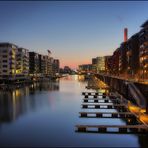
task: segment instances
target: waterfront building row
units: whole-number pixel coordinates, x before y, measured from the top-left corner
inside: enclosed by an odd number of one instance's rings
[[[142,29],[137,33],[131,36],[128,40],[127,36],[125,41],[121,43],[120,47],[119,47],[114,51],[112,56],[110,56],[109,60],[106,66],[107,66],[108,71],[106,71],[106,73],[114,75],[122,76],[123,77],[136,79],[141,80],[147,80],[148,78],[148,21],[147,21],[141,25],[141,27]]]
[[[52,58],[49,52],[48,55],[42,55],[35,52],[31,52],[27,49],[18,47],[17,45],[10,43],[0,43],[0,78],[1,82],[4,81],[17,80],[34,79],[40,78],[43,77],[52,77],[56,75],[56,73],[59,73],[59,60],[57,59]]]
[[[128,35],[127,37],[128,31],[126,27],[124,30],[124,42],[122,42],[118,48],[114,51],[112,55],[108,56],[92,58],[92,63],[90,64],[79,65],[79,71],[87,72],[87,68],[93,73],[103,73],[115,76],[117,76],[129,79],[129,78],[140,81],[144,81],[148,80],[148,21],[147,21],[141,25],[141,30],[137,33],[133,35],[128,39]]]

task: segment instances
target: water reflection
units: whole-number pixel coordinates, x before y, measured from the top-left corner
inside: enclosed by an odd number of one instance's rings
[[[60,80],[60,82],[46,83],[36,83],[32,85],[19,89],[13,90],[15,91],[0,92],[0,147],[22,147],[20,146],[28,147],[60,147],[58,146],[65,147],[118,147],[122,146],[133,147],[145,147],[148,139],[145,135],[128,134],[130,135],[124,134],[86,134],[76,133],[74,132],[76,124],[113,124],[126,125],[125,120],[119,119],[106,119],[102,118],[90,119],[85,119],[79,118],[78,112],[83,110],[81,110],[82,98],[81,91],[89,91],[84,88],[87,83],[82,79],[77,76],[69,76]],[[88,109],[87,109],[87,111],[93,111]],[[112,109],[113,112],[117,110]]]
[[[29,110],[33,110],[42,104],[45,100],[40,99],[41,102],[42,100],[42,103],[40,102],[39,101],[34,95],[39,92],[48,91],[58,91],[59,89],[59,82],[43,82],[41,83],[35,83],[29,86],[27,86],[23,88],[18,89],[10,91],[0,91],[0,122],[11,122],[15,120],[21,115],[29,111]],[[30,98],[27,97],[30,95],[32,95],[32,97]]]

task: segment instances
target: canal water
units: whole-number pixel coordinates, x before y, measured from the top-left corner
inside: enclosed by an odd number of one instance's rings
[[[120,147],[118,146],[127,147],[146,147],[146,143],[148,139],[147,135],[123,134],[110,134],[88,133],[81,133],[75,132],[75,125],[80,124],[91,124],[89,125],[102,124],[123,125],[127,124],[125,120],[120,119],[102,118],[98,119],[94,118],[79,118],[79,111],[93,111],[89,109],[81,109],[82,98],[81,91],[89,91],[85,89],[87,82],[83,81],[82,77],[75,75],[63,78],[56,82],[50,82],[38,83],[22,88],[7,92],[1,91],[0,94],[0,146],[10,146],[23,146],[36,147],[55,146],[53,147],[62,146],[75,146],[83,147],[81,146],[90,147]],[[104,109],[103,111],[108,111]],[[114,109],[111,110],[114,111]]]

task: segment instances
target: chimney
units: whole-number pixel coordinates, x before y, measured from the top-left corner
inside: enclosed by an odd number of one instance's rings
[[[125,43],[128,39],[128,29],[126,28],[124,28],[124,41]]]

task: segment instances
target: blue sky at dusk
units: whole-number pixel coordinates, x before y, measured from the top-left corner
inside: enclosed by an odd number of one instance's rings
[[[6,2],[0,1],[0,42],[10,42],[22,47],[27,48],[38,53],[47,54],[47,49],[50,49],[54,58],[60,58],[61,66],[68,65],[74,68],[78,66],[77,65],[85,63],[90,63],[92,57],[107,55],[111,54],[120,44],[123,40],[123,31],[124,27],[127,27],[129,31],[129,37],[140,30],[140,26],[144,21],[148,19],[148,2],[140,2],[134,1],[130,2],[126,1],[112,2],[83,1],[79,2],[75,1],[67,2],[42,1],[30,2],[32,1],[25,2],[21,1],[21,2]]]

